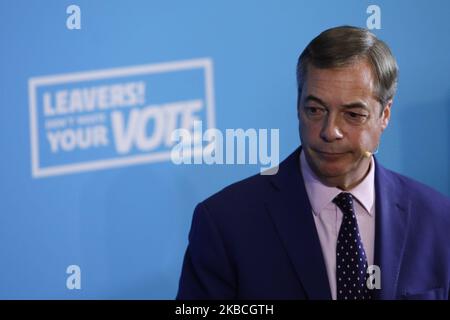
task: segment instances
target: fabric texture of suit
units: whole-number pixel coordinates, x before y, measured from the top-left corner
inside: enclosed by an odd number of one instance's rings
[[[278,173],[274,175],[256,175],[231,185],[196,206],[189,235],[189,244],[185,254],[177,299],[332,299],[319,240],[299,164],[300,147],[280,164]],[[420,183],[382,167],[375,158],[375,200],[376,205],[375,264],[381,268],[381,289],[374,291],[374,299],[449,299],[450,277],[450,200],[436,191]]]

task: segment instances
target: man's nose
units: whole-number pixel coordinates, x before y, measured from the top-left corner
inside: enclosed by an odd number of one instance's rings
[[[331,115],[328,115],[325,120],[321,131],[320,135],[323,140],[327,142],[331,142],[335,140],[342,139],[343,137],[342,131],[339,127],[337,119]]]

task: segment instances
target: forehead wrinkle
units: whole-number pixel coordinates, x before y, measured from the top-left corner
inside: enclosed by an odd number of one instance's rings
[[[359,101],[364,101],[368,105],[370,105],[368,97],[376,100],[373,89],[372,73],[371,71],[365,72],[369,66],[365,66],[362,62],[358,66],[336,69],[323,69],[313,68],[309,74],[306,83],[307,89],[305,93],[305,97],[310,94],[316,96],[322,100],[327,104],[339,105],[344,105]]]

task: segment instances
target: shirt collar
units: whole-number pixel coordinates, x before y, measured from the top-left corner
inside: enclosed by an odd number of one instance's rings
[[[310,167],[305,157],[303,150],[302,149],[300,156],[300,164],[305,186],[314,214],[317,215],[340,193],[344,191],[336,187],[330,187],[323,184],[317,177]],[[371,157],[371,163],[369,172],[363,180],[356,186],[352,189],[347,191],[353,195],[363,207],[369,215],[373,215],[372,210],[374,202],[375,192],[374,187],[375,165],[373,157]]]

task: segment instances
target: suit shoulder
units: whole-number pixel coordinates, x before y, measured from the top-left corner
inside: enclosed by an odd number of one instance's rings
[[[214,194],[203,201],[203,203],[207,208],[224,207],[233,207],[237,209],[237,207],[242,206],[252,205],[257,202],[260,202],[263,197],[268,191],[270,187],[270,183],[268,176],[256,174],[227,186]]]
[[[417,196],[419,199],[425,197],[433,201],[439,201],[445,204],[450,205],[450,199],[446,196],[440,192],[429,186],[421,182],[414,179],[398,173],[390,171],[394,175],[395,175],[398,181],[404,186],[405,190],[411,193],[411,195]]]
[[[446,196],[438,191],[427,185],[414,179],[387,169],[385,169],[395,181],[395,183],[400,190],[400,193],[406,196],[411,202],[413,206],[421,211],[425,210],[429,213],[435,213],[443,218],[450,223],[450,199]]]

